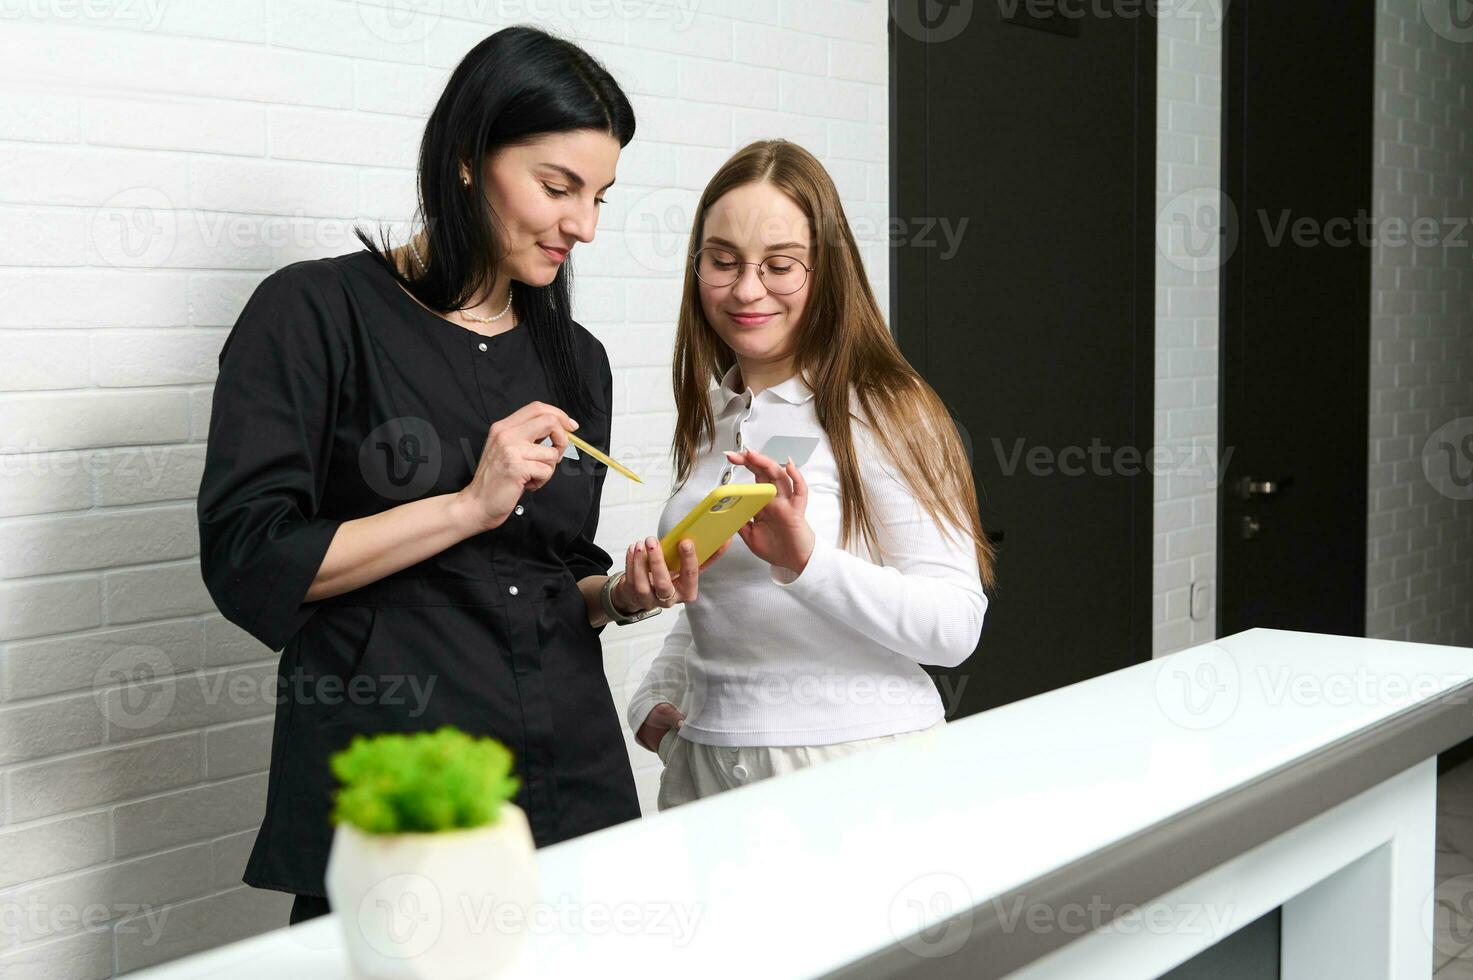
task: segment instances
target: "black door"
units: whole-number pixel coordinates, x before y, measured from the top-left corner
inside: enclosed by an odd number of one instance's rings
[[[1229,6],[1224,61],[1223,209],[1227,228],[1222,272],[1220,446],[1233,451],[1218,491],[1219,636],[1258,626],[1364,636],[1366,592],[1369,360],[1371,253],[1361,222],[1372,213],[1375,5],[1334,0],[1237,0]]]
[[[892,9],[892,213],[906,233],[891,240],[892,325],[905,354],[941,395],[970,436],[984,527],[1000,539],[999,580],[977,654],[955,671],[934,672],[952,718],[1017,700],[1151,658],[1152,478],[1144,462],[1152,440],[1156,24],[1149,16],[1026,19],[1029,6],[899,0]]]

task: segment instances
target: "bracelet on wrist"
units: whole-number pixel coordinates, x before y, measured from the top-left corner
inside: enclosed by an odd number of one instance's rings
[[[610,586],[610,604],[613,609],[620,614],[620,617],[634,615],[638,612],[626,612],[617,605],[615,590],[617,589],[619,579]],[[616,573],[622,578],[623,573]]]
[[[659,607],[632,614],[627,614],[617,609],[612,602],[612,591],[625,576],[622,570],[607,578],[600,592],[600,598],[605,614],[610,621],[618,625],[627,625],[659,614],[663,609]]]

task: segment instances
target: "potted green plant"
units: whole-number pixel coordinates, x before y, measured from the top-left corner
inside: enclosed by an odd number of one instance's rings
[[[492,976],[514,960],[521,946],[530,906],[539,899],[534,844],[524,812],[510,801],[520,782],[512,773],[512,753],[502,743],[445,726],[435,731],[357,736],[329,761],[339,784],[332,815],[335,831],[326,874],[329,903],[343,924],[350,961],[359,975],[388,980],[448,979]]]

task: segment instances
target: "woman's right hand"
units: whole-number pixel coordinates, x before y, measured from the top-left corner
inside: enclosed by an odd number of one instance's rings
[[[525,492],[537,490],[551,479],[568,444],[567,431],[578,429],[578,424],[558,407],[538,401],[526,404],[514,413],[492,424],[475,472],[469,485],[458,493],[471,525],[480,531],[493,529],[505,521]],[[542,446],[539,441],[550,435],[551,446]]]
[[[660,702],[650,712],[636,734],[636,742],[653,752],[657,752],[660,743],[666,733],[673,728],[678,728],[685,716],[673,705],[667,702]]]

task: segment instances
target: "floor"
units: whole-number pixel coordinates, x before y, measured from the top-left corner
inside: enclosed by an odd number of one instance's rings
[[[1439,775],[1437,792],[1435,893],[1437,901],[1434,917],[1434,976],[1440,980],[1473,980],[1473,760]]]

